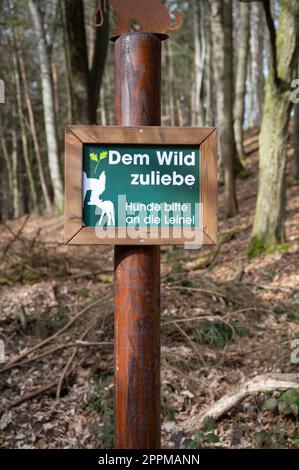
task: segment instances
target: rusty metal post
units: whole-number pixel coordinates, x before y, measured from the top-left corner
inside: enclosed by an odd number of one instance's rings
[[[115,246],[115,447],[119,449],[151,449],[160,448],[160,278],[160,246]],[[117,125],[136,126],[161,125],[161,40],[157,35],[141,32],[124,34],[116,40],[115,47],[116,81],[115,104],[115,120]]]

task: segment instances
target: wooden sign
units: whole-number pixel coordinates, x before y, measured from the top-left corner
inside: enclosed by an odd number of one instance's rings
[[[65,244],[93,244],[142,245],[185,244],[196,247],[203,245],[209,245],[217,243],[217,132],[215,128],[149,127],[111,127],[89,126],[70,126],[66,128],[65,141]]]

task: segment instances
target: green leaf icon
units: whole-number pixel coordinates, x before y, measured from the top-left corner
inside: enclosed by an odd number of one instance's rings
[[[97,162],[98,161],[98,157],[96,153],[90,153],[89,155],[90,159]]]
[[[100,160],[102,160],[108,157],[108,153],[107,151],[103,151],[101,152],[100,153]]]

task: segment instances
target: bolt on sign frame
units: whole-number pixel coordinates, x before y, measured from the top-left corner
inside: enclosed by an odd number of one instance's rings
[[[216,128],[194,128],[149,126],[141,127],[111,126],[107,127],[95,126],[67,126],[65,132],[65,243],[71,245],[104,245],[108,244],[117,245],[179,245],[187,243],[195,237],[200,240],[202,245],[213,245],[217,243],[217,134]],[[117,227],[106,227],[106,236],[100,238],[94,227],[85,226],[83,220],[83,163],[84,145],[119,145],[161,146],[162,150],[168,146],[177,146],[179,151],[181,146],[199,146],[199,191],[198,200],[201,204],[200,226],[196,228],[169,228],[165,237],[161,228],[156,238],[152,238],[149,233],[145,237],[143,232],[135,238],[119,237]]]

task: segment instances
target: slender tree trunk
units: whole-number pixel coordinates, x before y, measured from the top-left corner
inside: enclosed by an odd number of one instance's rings
[[[248,75],[247,79],[248,83],[248,89],[249,87],[248,94],[247,104],[248,112],[248,126],[249,128],[253,128],[255,124],[254,119],[254,110],[255,90],[254,86],[253,65],[253,57],[252,50],[250,49],[249,53],[248,72],[247,70]]]
[[[38,138],[36,124],[28,86],[28,82],[24,60],[22,52],[18,47],[18,56],[20,68],[24,91],[25,100],[28,114],[30,130],[32,137],[34,149],[37,161],[38,170],[41,187],[46,209],[49,212],[51,209],[51,202],[46,182],[41,154]]]
[[[173,53],[173,49],[171,43],[171,41],[167,41],[166,45],[167,49],[167,63],[168,79],[167,83],[168,95],[169,108],[170,120],[170,125],[175,127],[176,123],[176,111],[175,107],[174,84],[174,80],[175,72],[174,74]]]
[[[107,124],[106,105],[105,100],[105,87],[103,86],[101,87],[100,96],[100,108],[101,120],[101,124],[102,126],[106,126]]]
[[[1,147],[3,154],[4,159],[0,158],[0,164],[1,190],[2,194],[1,209],[1,215],[3,222],[11,217],[11,209],[12,203],[11,205],[12,185],[12,177],[11,166],[9,158],[5,140],[2,129],[0,127],[0,137]],[[4,166],[6,166],[7,172],[4,171]]]
[[[238,57],[236,79],[236,90],[234,110],[234,132],[238,157],[242,164],[244,165],[245,155],[244,156],[243,135],[244,116],[247,70],[250,32],[250,5],[246,3],[240,3],[240,36],[241,34],[238,50]]]
[[[205,12],[206,2],[200,2],[199,4],[197,0],[192,0],[193,31],[194,53],[194,80],[192,93],[191,108],[192,118],[191,122],[193,126],[204,126],[204,103],[202,98],[203,92],[204,72],[206,61],[207,46],[206,37]]]
[[[57,73],[57,69],[56,65],[54,61],[52,61],[51,65],[51,69],[53,84],[54,105],[54,108],[56,119],[59,114],[60,105],[59,100],[58,78]]]
[[[211,44],[212,40],[211,35],[211,29],[210,18],[208,14],[206,16],[206,21],[205,28],[207,37],[206,44],[206,59],[205,74],[206,80],[205,78],[206,94],[206,125],[211,126],[215,126],[215,115],[214,108],[215,106],[213,90],[213,70],[212,49]]]
[[[264,95],[265,84],[264,71],[264,32],[266,27],[264,18],[263,9],[263,5],[260,3],[256,3],[254,6],[257,12],[257,18],[255,30],[255,48],[254,55],[256,66],[255,82],[256,96],[255,125],[260,126],[261,124],[263,111]]]
[[[209,0],[211,11],[211,22],[213,46],[213,51],[215,67],[215,79],[217,86],[217,112],[220,140],[220,148],[222,155],[224,171],[225,199],[225,209],[227,217],[234,216],[237,212],[237,203],[235,183],[235,169],[236,151],[233,126],[233,57],[232,53],[233,49],[232,40],[232,0]]]
[[[47,51],[47,46],[41,18],[36,0],[28,0],[29,7],[37,40],[37,44],[41,74],[42,92],[44,113],[46,137],[48,152],[48,158],[51,181],[53,187],[54,197],[54,204],[56,209],[62,210],[63,204],[63,186],[60,168],[58,152],[58,146],[55,119],[55,110],[52,79],[49,59]]]
[[[71,69],[70,55],[69,44],[67,35],[65,27],[63,27],[63,40],[64,58],[66,74],[66,78],[67,100],[68,108],[67,119],[68,123],[72,123],[74,119],[74,113],[75,115],[74,107],[74,103],[72,90]],[[61,14],[62,22],[65,26],[66,23],[65,6],[63,0],[59,0],[61,1]]]
[[[296,103],[294,107],[294,124],[293,128],[294,138],[294,161],[295,179],[299,181],[299,103]]]
[[[78,0],[74,1],[64,0],[64,9],[66,21],[67,33],[71,68],[72,72],[71,89],[73,97],[74,111],[74,118],[76,122],[94,124],[96,123],[100,89],[101,87],[106,57],[109,35],[109,28],[108,11],[104,15],[105,19],[102,27],[97,27],[94,37],[93,54],[91,64],[89,67],[87,40],[84,18],[84,5],[82,0]]]
[[[1,139],[1,146],[5,163],[6,165],[8,177],[8,183],[7,185],[9,190],[9,194],[11,195],[13,191],[13,178],[11,160],[10,160],[6,142],[5,137],[2,130],[0,135]]]
[[[18,156],[17,135],[15,130],[14,128],[11,132],[12,138],[12,158],[11,156],[12,162],[12,188],[13,210],[13,217],[15,218],[19,218],[20,216],[19,192],[18,177]]]
[[[284,241],[285,237],[285,169],[288,132],[288,125],[291,108],[291,82],[297,71],[297,63],[299,47],[299,3],[295,0],[282,0],[281,5],[278,30],[276,40],[272,45],[270,72],[267,81],[262,126],[259,139],[260,143],[260,166],[258,195],[252,236],[247,253],[251,257],[257,255],[261,252]]]
[[[13,58],[13,64],[14,68],[15,80],[17,103],[17,107],[20,127],[22,144],[23,154],[25,165],[26,172],[29,185],[30,193],[31,198],[34,211],[37,212],[38,210],[38,201],[36,187],[30,158],[28,148],[28,142],[26,130],[26,126],[23,111],[21,89],[20,78],[16,53]],[[15,48],[17,47],[15,40]]]
[[[176,105],[178,120],[178,125],[181,127],[185,126],[184,125],[184,115],[182,107],[182,104],[178,98],[176,101]]]

